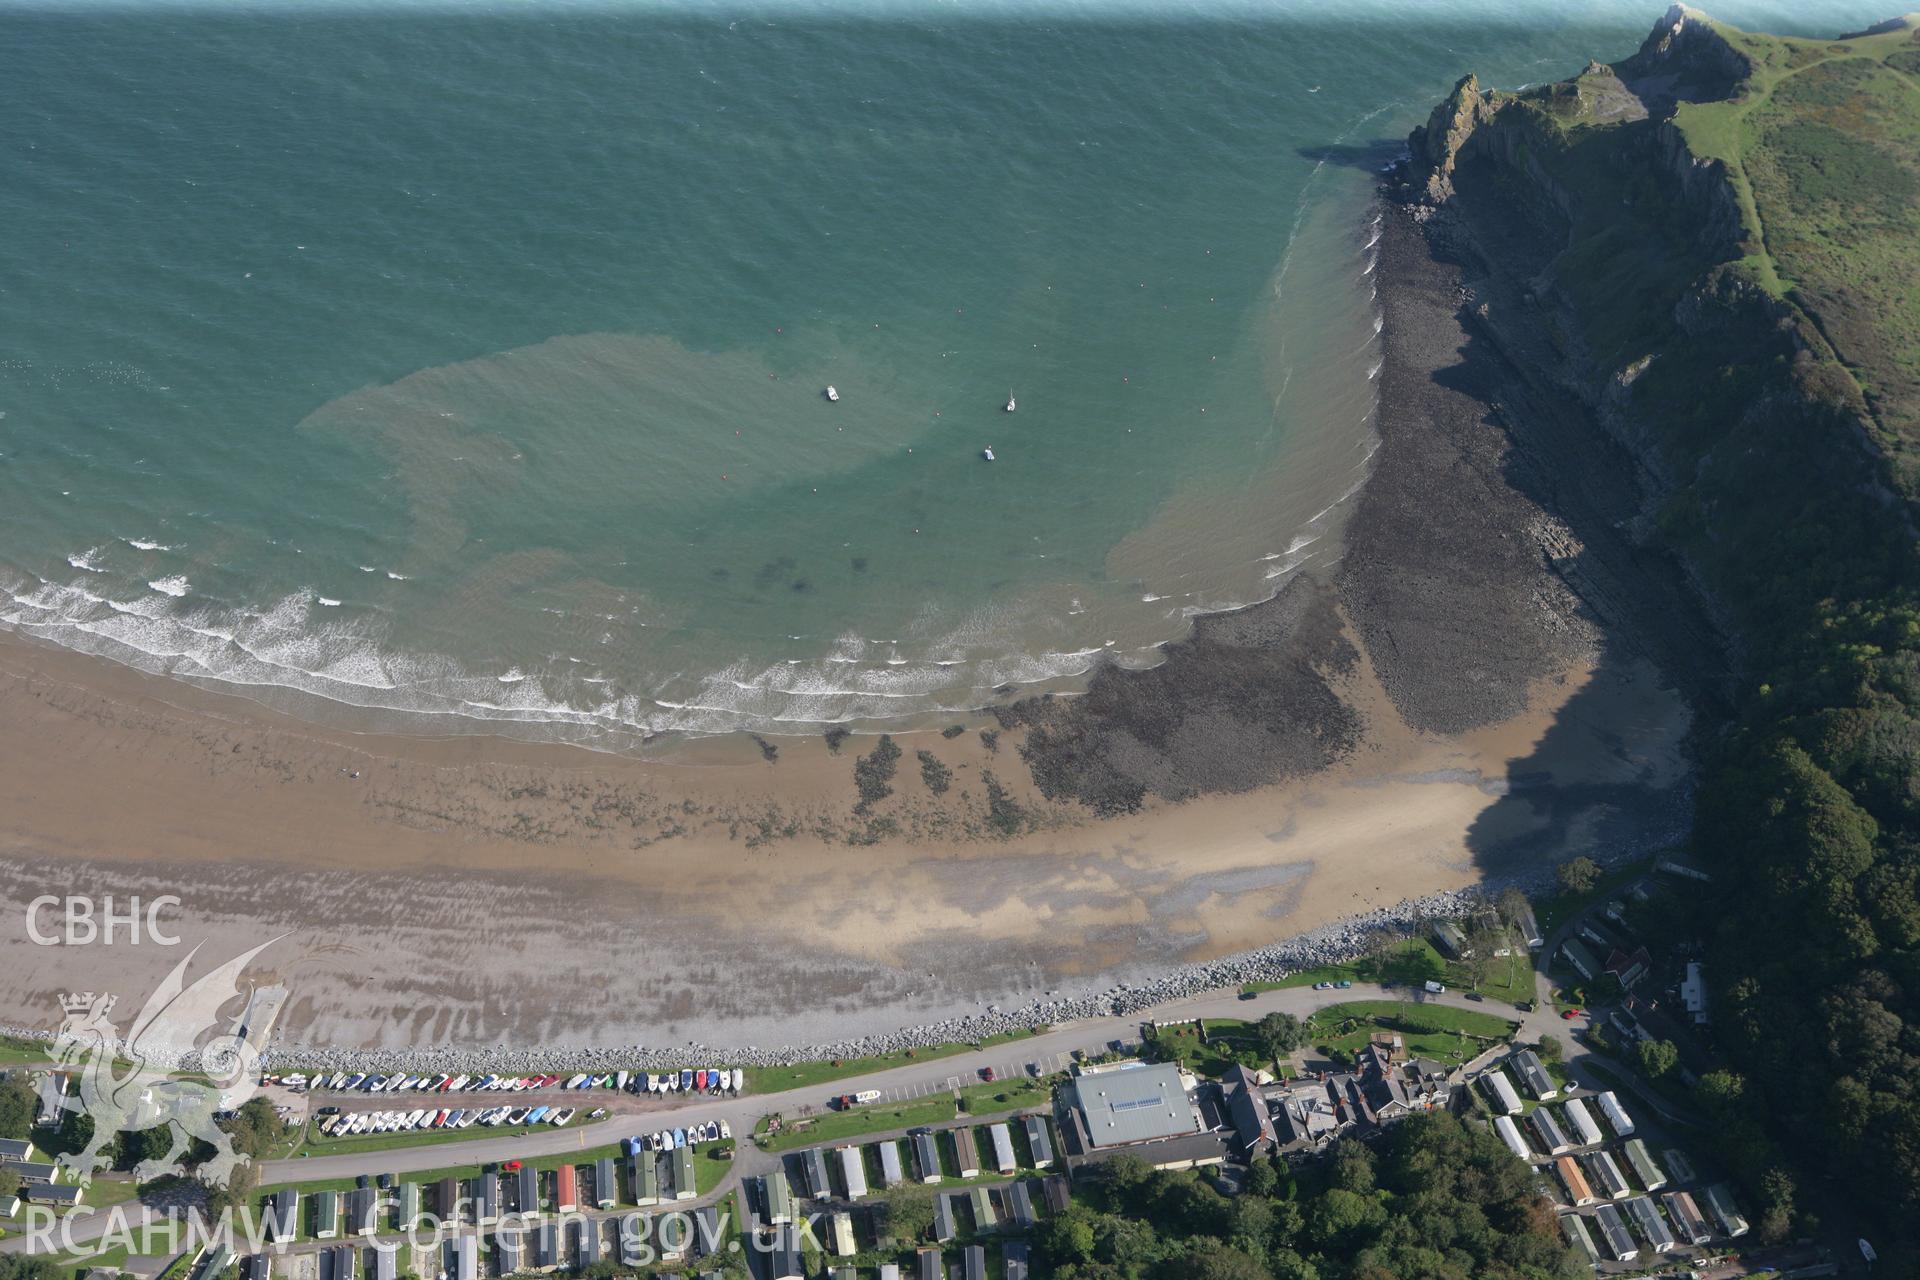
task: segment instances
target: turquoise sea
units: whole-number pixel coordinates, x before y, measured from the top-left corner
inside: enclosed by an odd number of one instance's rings
[[[1365,475],[1377,363],[1368,206],[1376,168],[1464,69],[1510,87],[1630,53],[1661,10],[1653,3],[1429,3],[1353,5],[611,5],[0,7],[0,626],[151,671],[242,692],[296,713],[369,728],[486,729],[627,748],[648,732],[936,724],[1010,686],[1068,686],[1100,659],[1149,665],[1195,613],[1264,598],[1292,573],[1338,555],[1339,505]],[[1739,3],[1718,16],[1782,30],[1833,32],[1886,16],[1878,7]]]

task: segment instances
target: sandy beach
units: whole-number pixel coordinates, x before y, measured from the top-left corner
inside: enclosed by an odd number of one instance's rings
[[[909,735],[890,796],[858,811],[853,765],[874,741],[803,739],[706,741],[669,764],[467,735],[443,740],[363,735],[300,724],[236,698],[183,687],[13,637],[0,638],[0,906],[17,924],[0,932],[0,1023],[53,1026],[62,990],[116,990],[132,1005],[183,953],[156,946],[39,947],[26,936],[25,904],[40,894],[179,896],[178,933],[223,956],[286,932],[258,973],[293,989],[277,1033],[284,1044],[377,1048],[813,1044],[1140,980],[1169,966],[1241,952],[1383,905],[1541,868],[1578,852],[1608,857],[1662,843],[1679,829],[1687,781],[1687,696],[1632,610],[1595,606],[1546,547],[1605,547],[1531,493],[1485,387],[1439,375],[1464,361],[1449,268],[1429,260],[1418,231],[1390,217],[1381,266],[1387,364],[1375,475],[1353,506],[1342,565],[1252,609],[1206,619],[1151,672],[1102,671],[1084,695],[993,708],[955,736]],[[922,781],[921,749],[953,773],[944,795]]]

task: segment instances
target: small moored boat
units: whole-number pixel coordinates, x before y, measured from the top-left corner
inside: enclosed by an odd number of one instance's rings
[[[825,396],[828,401],[833,402],[837,402],[840,398],[838,393],[836,387],[830,384],[825,388]]]
[[[984,460],[992,462],[997,460],[992,448],[989,446],[983,449],[982,454]]]

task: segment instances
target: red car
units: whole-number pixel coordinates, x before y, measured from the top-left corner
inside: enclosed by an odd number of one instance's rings
[[[1582,1015],[1582,1010],[1575,1008],[1564,1010],[1561,1015],[1564,1020],[1570,1020]]]
[[[980,1070],[980,1075],[983,1081],[990,1082],[994,1081],[996,1077],[993,1067],[985,1067]]]
[[[503,1170],[508,1171],[516,1171],[522,1168],[522,1162],[518,1159],[506,1161],[502,1166]]]

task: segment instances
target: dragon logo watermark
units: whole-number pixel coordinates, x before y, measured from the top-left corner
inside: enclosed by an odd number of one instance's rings
[[[60,1164],[80,1184],[90,1183],[95,1170],[109,1163],[103,1152],[118,1134],[166,1127],[172,1142],[164,1156],[143,1161],[133,1172],[139,1181],[186,1172],[184,1159],[195,1139],[214,1149],[214,1155],[197,1166],[195,1175],[212,1186],[224,1186],[248,1158],[234,1151],[229,1135],[215,1123],[216,1111],[237,1109],[257,1092],[259,1049],[244,1012],[223,1023],[222,1007],[253,989],[241,987],[241,973],[275,938],[244,953],[188,984],[185,978],[198,946],[158,985],[122,1038],[110,1018],[117,998],[109,993],[82,992],[62,995],[63,1022],[49,1051],[54,1063],[77,1076],[78,1096],[61,1096],[57,1106],[92,1118],[93,1132],[85,1149],[57,1157]],[[201,1071],[190,1077],[176,1077],[170,1070],[184,1052],[197,1049]]]

